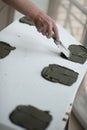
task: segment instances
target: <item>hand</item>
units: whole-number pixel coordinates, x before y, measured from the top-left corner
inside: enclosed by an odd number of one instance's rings
[[[53,19],[52,20],[49,16],[42,12],[38,12],[40,13],[35,17],[34,22],[36,27],[38,31],[42,33],[44,36],[45,34],[47,38],[51,38],[53,34],[54,34],[57,41],[59,40],[58,30],[56,25]]]

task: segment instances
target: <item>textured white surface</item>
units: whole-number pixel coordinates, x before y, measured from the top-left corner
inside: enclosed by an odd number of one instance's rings
[[[66,124],[66,122],[62,121],[63,117],[66,117],[65,113],[68,111],[69,106],[72,102],[74,98],[78,88],[84,76],[87,69],[87,62],[83,65],[69,61],[63,59],[59,56],[58,51],[58,50],[52,39],[49,40],[45,37],[38,33],[35,27],[20,23],[16,20],[14,23],[9,26],[1,32],[0,33],[0,40],[7,42],[11,45],[16,47],[16,50],[12,51],[6,58],[0,60],[0,123],[2,123],[11,127],[17,130],[22,130],[22,128],[16,126],[11,123],[8,116],[16,106],[21,104],[25,105],[29,105],[29,104],[39,108],[40,109],[45,110],[49,110],[51,115],[53,116],[53,119],[50,125],[47,129],[48,130],[63,130]],[[67,67],[79,73],[79,76],[77,81],[71,86],[67,86],[57,83],[53,83],[49,81],[48,81],[41,77],[41,72],[44,67],[49,65],[50,64],[59,64],[59,65]],[[79,44],[76,40],[65,31],[62,27],[58,26],[61,41],[64,42],[66,47],[67,47],[71,44]]]

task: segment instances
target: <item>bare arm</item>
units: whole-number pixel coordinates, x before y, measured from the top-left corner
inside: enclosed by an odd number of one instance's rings
[[[59,40],[58,30],[56,25],[54,21],[52,20],[54,19],[52,19],[38,8],[31,2],[28,0],[3,0],[3,1],[17,10],[23,14],[29,17],[34,22],[36,27],[38,31],[42,33],[42,34],[47,36],[49,39],[52,35],[52,33],[54,33],[57,41],[58,40]]]

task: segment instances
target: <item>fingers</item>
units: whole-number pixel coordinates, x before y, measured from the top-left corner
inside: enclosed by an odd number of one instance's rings
[[[56,40],[60,40],[59,39],[58,29],[55,23],[50,17],[45,14],[41,13],[36,19],[35,21],[35,25],[38,31],[40,32],[48,38],[51,38],[54,33]]]
[[[53,33],[52,24],[53,23],[49,23],[47,33],[46,37],[47,35],[47,38],[51,38]]]
[[[54,34],[57,41],[59,41],[59,36],[58,29],[56,25],[57,24],[54,24],[53,29]]]
[[[47,35],[47,25],[44,24],[39,30],[39,33],[40,31],[43,35]]]
[[[39,24],[37,27],[37,30],[48,38],[51,38],[53,33],[52,25],[47,23],[42,24],[44,25]]]
[[[47,32],[44,34],[48,37],[46,38],[51,38],[53,35],[54,33],[55,37],[55,38],[58,42],[59,40],[59,38],[58,29],[55,23],[53,22],[54,23],[49,23],[49,25],[47,27]]]
[[[52,26],[52,24],[48,25],[49,24],[44,24],[43,26],[41,25],[40,27],[40,24],[37,28],[37,30],[47,37],[47,38],[51,38],[53,34],[54,34],[57,41],[59,40],[59,36],[57,27],[55,27],[57,26],[53,24]]]

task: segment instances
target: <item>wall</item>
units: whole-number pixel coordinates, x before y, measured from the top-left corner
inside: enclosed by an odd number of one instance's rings
[[[31,1],[42,10],[45,12],[47,12],[49,3],[49,0],[29,0]],[[15,11],[14,18],[15,21],[18,17],[19,18],[23,16],[23,15],[17,11]]]
[[[1,1],[3,0],[0,0],[0,30],[2,30],[3,29],[13,21],[14,11],[13,9],[3,2]]]
[[[49,3],[50,0],[31,0],[32,2],[36,4],[39,8],[46,12],[47,12]]]
[[[55,21],[57,19],[58,11],[59,7],[61,3],[61,0],[50,0],[48,10],[48,12],[47,12],[49,16],[53,18]]]

